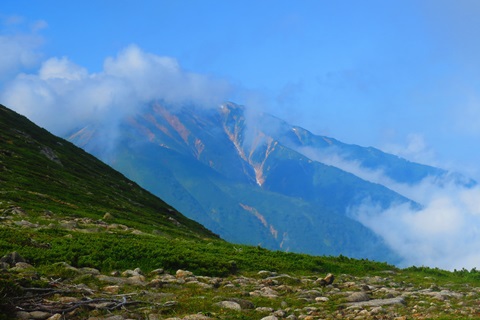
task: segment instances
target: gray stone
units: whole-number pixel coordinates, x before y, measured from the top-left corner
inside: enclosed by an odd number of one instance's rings
[[[0,259],[0,262],[2,262],[6,263],[10,266],[14,266],[16,263],[21,262],[25,262],[27,261],[16,252],[12,252],[12,253],[7,254]]]
[[[271,315],[272,316],[269,316],[261,318],[261,320],[277,320],[279,319],[275,316]]]
[[[42,311],[33,311],[29,313],[30,315],[30,319],[34,319],[43,320],[49,318],[51,315],[51,313]]]
[[[16,314],[15,314],[18,320],[19,319],[30,319],[30,313],[28,312],[22,311],[18,311],[20,312],[16,312]]]
[[[358,302],[371,300],[368,294],[364,292],[354,292],[345,299],[349,302]]]
[[[100,271],[98,269],[86,267],[82,267],[84,268],[77,269],[83,274],[87,274],[98,275],[100,274]]]
[[[262,270],[257,273],[257,274],[261,276],[266,278],[269,277],[276,276],[276,273],[274,272],[269,271],[265,270]]]
[[[200,314],[194,314],[192,315],[188,315],[182,318],[184,319],[181,320],[207,320],[211,319],[210,317]]]
[[[165,272],[163,268],[160,268],[156,269],[150,272],[153,275],[159,275],[164,273]]]
[[[236,310],[240,311],[242,309],[240,305],[240,304],[237,303],[233,301],[222,301],[220,302],[214,304],[214,305],[222,308]]]
[[[367,301],[355,302],[344,304],[349,307],[347,308],[364,307],[368,306],[371,307],[375,307],[387,305],[405,304],[405,299],[402,297],[395,297],[397,298],[383,299],[375,299]]]
[[[112,316],[111,316],[107,318],[104,319],[108,320],[124,320],[125,318],[123,316],[119,315],[114,315]]]
[[[254,309],[255,307],[254,303],[250,301],[244,299],[238,298],[227,298],[224,300],[228,301],[232,301],[238,303],[241,307],[243,309]]]
[[[128,278],[113,277],[104,275],[97,275],[96,278],[101,281],[112,284],[124,285],[125,284],[133,285],[138,286],[146,286],[147,283],[136,277],[142,277],[140,276],[135,276]]]

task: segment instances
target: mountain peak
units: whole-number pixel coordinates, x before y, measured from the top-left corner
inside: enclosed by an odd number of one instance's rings
[[[378,181],[372,181],[370,176],[361,176],[365,172],[381,172],[395,183],[415,183],[431,175],[441,176],[446,172],[440,169],[413,163],[375,149],[346,144],[332,138],[318,135],[268,114],[258,112],[228,101],[218,108],[206,109],[190,107],[170,109],[166,106],[156,105],[121,124],[121,137],[112,158],[103,158],[116,168],[193,219],[201,223],[228,241],[265,246],[272,249],[318,254],[341,254],[349,256],[397,262],[399,257],[372,231],[350,214],[352,208],[368,202],[379,208],[386,208],[395,203],[415,207],[419,204]]]

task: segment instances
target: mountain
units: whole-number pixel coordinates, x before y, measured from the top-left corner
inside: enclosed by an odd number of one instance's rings
[[[115,221],[131,227],[140,227],[151,232],[164,233],[172,236],[204,238],[219,238],[217,236],[196,222],[185,217],[169,205],[110,167],[71,143],[55,136],[37,126],[26,118],[0,104],[0,211],[5,214],[13,212],[25,212],[32,217],[37,217],[46,213],[59,218],[73,216],[79,218],[102,219],[105,215],[115,217]]]
[[[420,205],[383,185],[367,180],[333,165],[331,159],[341,158],[343,164],[351,163],[369,172],[380,172],[389,179],[398,183],[416,183],[429,176],[443,177],[447,173],[440,169],[411,162],[375,149],[346,144],[325,136],[319,136],[265,113],[256,113],[249,109],[232,103],[209,109],[194,107],[172,108],[156,103],[134,116],[127,118],[116,127],[105,128],[94,123],[73,133],[68,139],[95,155],[167,202],[190,218],[200,223],[230,242],[257,245],[272,249],[324,255],[344,255],[352,257],[397,262],[398,257],[384,244],[383,240],[349,214],[350,209],[367,201],[384,209],[394,203],[408,203],[414,208]]]
[[[480,283],[480,273],[475,269],[450,272],[436,268],[418,267],[399,269],[386,263],[351,259],[344,256],[330,257],[269,251],[257,246],[234,245],[222,240],[199,224],[183,216],[164,202],[100,161],[67,141],[55,136],[0,104],[0,319],[155,319],[159,318],[180,319],[352,318],[436,318],[463,319],[478,315],[479,309],[476,289]],[[258,189],[249,192],[263,197],[273,192],[262,191],[254,176],[246,178],[235,172],[230,173],[239,181],[246,181]],[[227,194],[229,184],[220,172],[210,180],[226,188],[220,196]],[[267,165],[262,169],[263,185],[269,182],[271,174]],[[289,197],[276,194],[274,199],[288,205]],[[216,152],[219,159],[233,156]],[[255,212],[253,207],[245,207],[245,212]],[[142,126],[138,126],[129,133],[134,134]],[[193,169],[203,169],[210,174],[201,164]],[[167,159],[183,160],[180,156]],[[424,303],[418,303],[419,295]],[[252,173],[245,164],[246,172]]]

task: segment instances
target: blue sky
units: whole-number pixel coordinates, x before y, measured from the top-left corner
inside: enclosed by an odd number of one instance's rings
[[[184,73],[198,75],[217,83],[227,83],[228,90],[214,93],[228,99],[267,111],[319,134],[331,136],[348,143],[377,147],[413,160],[463,171],[479,177],[480,148],[476,147],[480,139],[480,80],[480,38],[475,34],[480,28],[480,2],[467,0],[343,1],[210,1],[50,1],[3,0],[0,5],[1,46],[8,54],[0,59],[0,75],[3,103],[36,119],[55,132],[47,120],[48,109],[31,112],[7,94],[14,92],[10,85],[19,74],[37,75],[42,65],[51,58],[63,59],[89,76],[104,72],[106,59],[117,59],[125,49],[133,45],[143,54],[171,58]]]

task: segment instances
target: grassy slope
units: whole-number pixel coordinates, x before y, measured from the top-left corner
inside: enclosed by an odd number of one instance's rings
[[[69,216],[88,217],[98,219],[108,212],[114,216],[118,222],[148,230],[156,229],[173,234],[206,237],[216,236],[199,224],[183,216],[165,203],[81,149],[35,125],[27,119],[0,105],[0,201],[3,208],[14,205],[19,206],[28,211],[29,215],[34,216],[48,210],[59,216]],[[51,160],[41,151],[52,150],[59,161]],[[169,217],[173,218],[182,224],[183,228],[177,228]]]
[[[17,251],[48,277],[52,263],[64,261],[76,267],[93,267],[105,272],[115,269],[123,270],[139,267],[146,271],[161,267],[171,272],[180,268],[190,270],[197,274],[224,276],[233,273],[254,273],[263,269],[294,274],[323,274],[327,272],[357,275],[373,274],[386,270],[397,269],[388,264],[342,257],[319,257],[290,253],[269,251],[258,247],[234,245],[221,240],[197,223],[182,216],[160,200],[80,149],[36,126],[25,118],[0,105],[0,256],[13,251]],[[411,268],[401,271],[409,276],[409,281],[420,283],[431,276],[442,282],[480,284],[480,273],[475,270],[454,272],[425,268]],[[112,213],[114,223],[120,223],[143,232],[137,235],[122,229],[114,230],[98,228],[98,223],[106,212]],[[79,232],[89,228],[65,229],[59,222],[83,217],[90,218],[87,222],[97,227],[95,232]],[[8,295],[8,282],[0,271],[0,290],[3,296]],[[41,153],[47,147],[54,151],[61,163],[57,163]],[[23,228],[14,223],[23,220],[36,223],[41,227]],[[21,214],[11,214],[14,207],[21,207]],[[170,216],[182,224],[181,228],[169,220]]]

